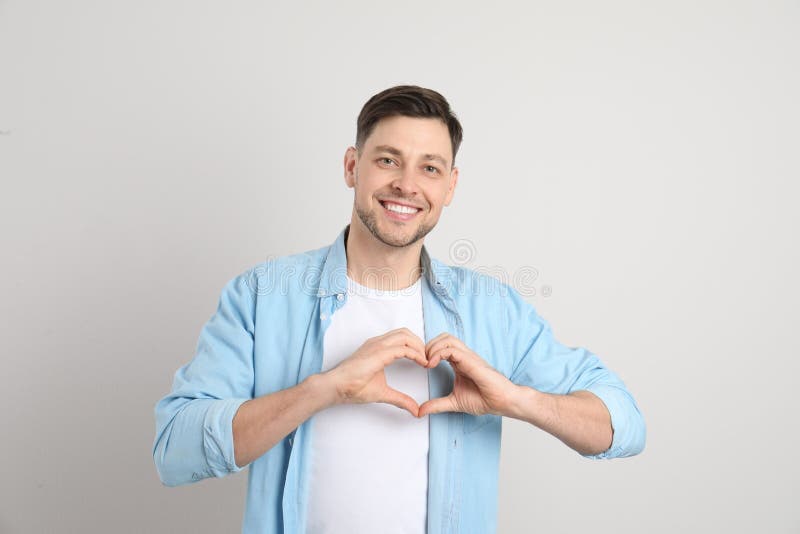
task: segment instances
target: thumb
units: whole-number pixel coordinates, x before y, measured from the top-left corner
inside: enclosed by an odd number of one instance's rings
[[[426,415],[431,414],[452,411],[457,411],[452,394],[445,397],[431,399],[423,403],[419,408],[418,417],[422,417]]]
[[[419,407],[415,400],[409,396],[396,390],[387,387],[383,398],[380,402],[387,403],[408,411],[417,418]]]

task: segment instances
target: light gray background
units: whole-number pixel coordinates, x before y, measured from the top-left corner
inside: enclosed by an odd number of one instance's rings
[[[434,255],[449,262],[451,244],[467,239],[475,252],[469,266],[539,270],[530,299],[564,343],[591,348],[622,376],[637,398],[648,423],[648,447],[640,457],[610,462],[586,461],[548,435],[515,420],[504,423],[499,505],[499,532],[800,532],[797,399],[798,201],[800,122],[800,4],[796,2],[537,2],[503,3],[348,2],[296,4],[248,1],[0,1],[0,207],[2,322],[0,532],[234,532],[240,529],[247,473],[176,488],[161,487],[152,461],[153,405],[168,391],[174,371],[192,357],[200,329],[214,311],[224,282],[266,258],[329,245],[349,218],[352,196],[342,180],[341,158],[355,136],[355,117],[366,98],[389,85],[414,82],[445,93],[466,127],[455,199],[426,243]]]

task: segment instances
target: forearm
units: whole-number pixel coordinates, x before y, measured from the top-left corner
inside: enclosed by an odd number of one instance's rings
[[[604,403],[595,395],[587,391],[578,391],[565,395],[547,394],[526,386],[515,385],[514,393],[510,397],[509,409],[504,415],[525,421],[551,434],[579,453],[585,455],[599,454],[605,451],[611,446],[613,435],[610,414]]]
[[[336,390],[326,375],[318,374],[312,376],[295,386],[250,400],[242,404],[233,419],[233,435],[235,459],[238,468],[248,464],[265,453],[292,431],[316,413],[337,403]]]

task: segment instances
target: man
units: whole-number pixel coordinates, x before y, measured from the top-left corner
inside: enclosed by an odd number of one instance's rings
[[[344,155],[344,179],[355,195],[351,220],[331,246],[268,261],[234,278],[224,287],[217,311],[202,330],[195,358],[176,372],[172,392],[157,404],[154,458],[162,483],[171,486],[236,472],[250,464],[244,532],[374,533],[397,532],[493,532],[496,528],[497,482],[502,416],[514,417],[549,432],[585,457],[610,458],[637,454],[644,448],[645,426],[634,400],[620,380],[591,352],[557,343],[549,326],[513,288],[468,269],[448,266],[430,257],[422,242],[453,197],[459,174],[454,160],[462,138],[461,126],[440,93],[413,86],[398,86],[371,97],[358,117],[356,145]]]

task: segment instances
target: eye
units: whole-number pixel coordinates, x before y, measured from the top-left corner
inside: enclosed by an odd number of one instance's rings
[[[394,160],[388,157],[382,157],[378,159],[378,162],[382,165],[390,166],[395,165],[395,164]]]
[[[437,174],[439,173],[439,169],[436,167],[430,165],[426,165],[424,168],[426,172]]]

